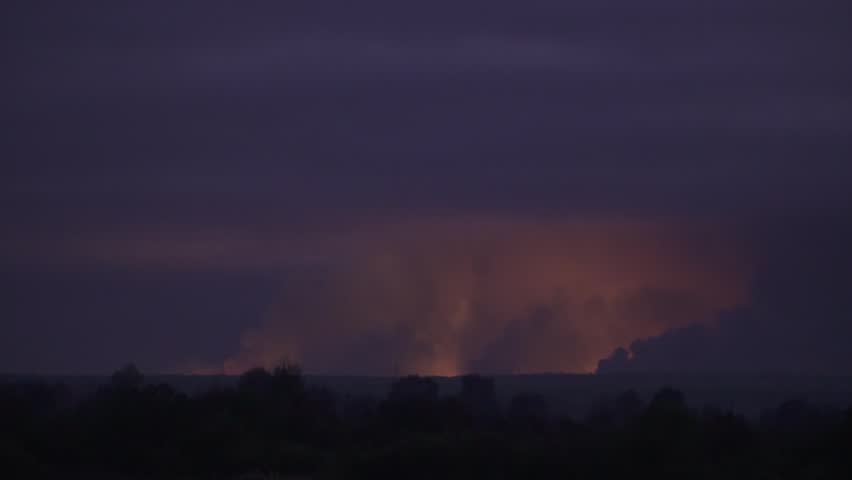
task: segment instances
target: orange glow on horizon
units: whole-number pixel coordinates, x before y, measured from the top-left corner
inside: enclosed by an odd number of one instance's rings
[[[325,264],[320,273],[288,287],[261,327],[244,335],[242,352],[224,362],[226,373],[238,373],[253,366],[274,364],[285,356],[302,363],[309,373],[414,373],[451,376],[473,371],[488,373],[593,372],[598,361],[617,347],[676,327],[709,320],[717,311],[739,305],[746,297],[747,274],[737,245],[713,229],[694,228],[677,224],[619,221],[583,221],[475,220],[459,221],[420,221],[373,226],[320,244],[333,246],[336,261]]]

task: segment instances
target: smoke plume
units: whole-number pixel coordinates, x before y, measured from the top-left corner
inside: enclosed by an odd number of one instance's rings
[[[371,225],[322,242],[325,260],[292,276],[261,326],[244,334],[239,352],[223,364],[225,373],[237,373],[255,365],[271,365],[284,358],[301,363],[308,372],[368,374],[416,373],[450,375],[473,371],[491,373],[559,371],[592,372],[598,360],[619,345],[713,316],[716,311],[739,304],[745,295],[745,275],[736,245],[714,228],[619,220],[545,221],[502,219],[426,220]]]

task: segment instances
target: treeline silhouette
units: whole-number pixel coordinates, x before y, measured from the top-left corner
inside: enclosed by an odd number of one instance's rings
[[[385,399],[344,396],[325,389],[307,387],[298,367],[285,364],[272,370],[254,369],[243,374],[236,385],[187,396],[167,384],[147,385],[142,374],[132,365],[118,371],[90,397],[75,400],[66,386],[16,382],[0,385],[0,474],[5,478],[287,478],[362,478],[366,479],[455,478],[651,478],[705,479],[750,478],[852,478],[852,410],[826,411],[796,400],[787,402],[750,421],[733,413],[713,409],[691,410],[680,391],[665,387],[645,402],[634,390],[603,401],[583,420],[552,416],[545,398],[535,393],[518,394],[504,407],[498,403],[493,379],[476,375],[464,376],[459,394],[442,397],[434,379],[410,375],[396,381]]]

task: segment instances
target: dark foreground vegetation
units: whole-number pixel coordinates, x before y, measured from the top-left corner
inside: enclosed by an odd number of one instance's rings
[[[0,384],[0,474],[4,478],[181,478],[362,478],[366,479],[457,478],[642,478],[717,479],[852,478],[852,410],[827,412],[794,400],[768,410],[758,419],[749,421],[732,413],[712,410],[691,411],[680,392],[666,387],[646,401],[630,390],[600,403],[586,419],[551,417],[545,399],[534,393],[516,395],[507,406],[498,404],[492,379],[476,376],[464,377],[460,394],[441,398],[434,380],[408,376],[396,381],[385,399],[340,397],[328,390],[306,387],[298,369],[285,365],[270,372],[259,368],[242,375],[237,386],[189,396],[166,385],[146,385],[141,374],[131,365],[118,372],[90,398],[74,401],[65,387],[30,383]]]

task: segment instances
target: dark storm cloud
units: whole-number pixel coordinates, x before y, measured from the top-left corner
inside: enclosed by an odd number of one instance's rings
[[[5,75],[1,79],[0,214],[9,233],[0,239],[0,266],[40,269],[46,282],[88,262],[159,272],[165,286],[176,272],[200,267],[211,276],[218,266],[223,280],[240,290],[240,281],[223,279],[241,269],[255,279],[274,271],[300,270],[302,254],[313,259],[311,249],[291,239],[320,229],[333,232],[417,221],[425,217],[668,217],[748,220],[763,225],[766,217],[791,212],[845,214],[851,208],[852,68],[843,47],[850,43],[848,1],[344,1],[204,2],[12,1],[3,3],[0,55]],[[38,321],[14,323],[18,335],[35,334]],[[60,294],[58,286],[43,288],[44,299]],[[740,227],[719,226],[727,236]],[[167,369],[178,358],[154,366]]]

